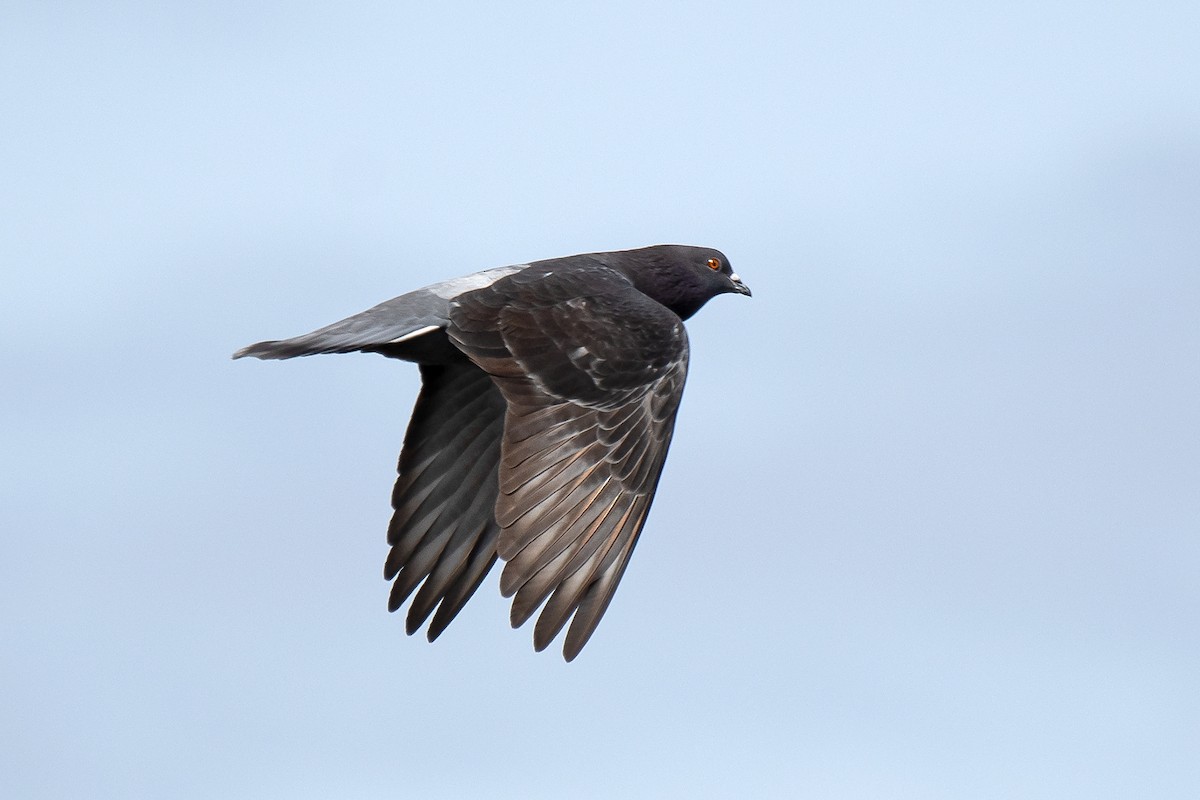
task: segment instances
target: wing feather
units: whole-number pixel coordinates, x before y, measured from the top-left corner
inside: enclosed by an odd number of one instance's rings
[[[627,536],[624,540],[615,558],[609,560],[599,576],[592,582],[579,604],[564,643],[564,656],[567,661],[573,661],[590,638],[606,610],[625,571],[630,556],[637,541],[637,536]],[[636,528],[640,528],[644,523],[644,511],[642,518],[633,521]]]
[[[461,359],[447,364],[421,364],[422,388],[407,431],[398,466],[399,473],[393,493],[394,512],[387,536],[392,547],[385,564],[385,579],[394,580],[389,597],[389,610],[396,611],[417,590],[408,611],[406,629],[411,635],[434,613],[427,636],[436,639],[472,595],[496,559],[495,546],[500,531],[494,519],[505,402],[490,377],[468,361]]]

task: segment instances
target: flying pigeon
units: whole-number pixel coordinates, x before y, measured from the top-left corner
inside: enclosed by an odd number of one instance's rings
[[[534,649],[544,650],[570,620],[563,656],[571,662],[588,641],[609,604],[642,529],[662,471],[686,377],[689,349],[683,322],[721,293],[751,294],[720,251],[696,246],[661,245],[630,250],[584,254],[489,269],[415,290],[316,331],[290,339],[255,343],[236,352],[234,358],[284,359],[321,353],[370,352],[418,363],[422,384],[400,453],[384,574],[392,583],[388,610],[395,611],[417,590],[407,613],[406,630],[411,635],[431,616],[427,639],[436,640],[473,594],[498,558],[505,560],[500,583],[504,597],[512,597],[511,624],[518,628],[544,604],[534,630]]]

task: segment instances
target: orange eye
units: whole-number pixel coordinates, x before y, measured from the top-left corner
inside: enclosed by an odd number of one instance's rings
[[[711,258],[707,261],[707,265],[713,270],[719,270],[721,266],[720,261],[716,258]]]

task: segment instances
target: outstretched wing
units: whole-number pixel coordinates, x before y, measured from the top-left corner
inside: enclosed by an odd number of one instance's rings
[[[282,359],[321,353],[364,351],[420,362],[423,386],[405,436],[392,501],[394,512],[388,531],[390,549],[384,570],[386,580],[393,580],[388,609],[395,611],[417,590],[407,613],[406,629],[411,635],[433,614],[427,634],[431,642],[446,628],[477,588],[496,560],[497,524],[493,521],[505,402],[492,380],[450,343],[445,334],[451,299],[461,293],[477,290],[528,266],[517,265],[487,270],[413,291],[310,333],[284,340],[261,342],[239,350],[233,357],[253,356],[265,359]]]
[[[234,353],[233,359],[251,356],[263,359],[281,359],[318,354],[366,351],[416,361],[443,360],[450,351],[440,345],[441,335],[430,336],[447,326],[450,300],[462,293],[487,286],[500,278],[529,266],[521,264],[495,268],[438,283],[404,294],[347,318],[303,335],[284,340],[263,341],[243,348]]]
[[[495,519],[500,528],[497,553],[507,562],[501,580],[503,594],[514,597],[511,614],[514,627],[521,625],[545,602],[534,631],[535,648],[542,651],[571,619],[564,647],[565,658],[572,661],[589,639],[613,596],[644,524],[662,470],[686,376],[688,353],[686,334],[678,316],[636,290],[625,276],[590,264],[586,269],[527,270],[460,297],[451,304],[448,334],[453,343],[494,379],[507,404],[501,450]]]
[[[421,366],[422,386],[405,438],[398,466],[399,475],[393,491],[394,514],[387,530],[390,550],[385,566],[385,579],[394,580],[389,599],[389,610],[396,611],[420,584],[406,617],[406,631],[412,635],[437,608],[428,631],[429,641],[435,640],[466,603],[495,562],[498,531],[493,514],[498,488],[497,477],[505,402],[490,377],[459,354],[457,362]]]

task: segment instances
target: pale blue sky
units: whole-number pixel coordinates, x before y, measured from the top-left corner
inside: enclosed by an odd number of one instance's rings
[[[254,4],[9,4],[0,15],[0,263],[0,413],[7,422],[0,493],[0,795],[7,797],[352,798],[400,797],[1195,798],[1200,792],[1200,9],[1196,3],[1078,3],[656,4]],[[671,456],[649,524],[608,615],[576,663],[531,651],[531,630],[512,631],[493,575],[436,646],[404,635],[381,576],[394,463],[418,384],[415,368],[365,355],[270,363],[229,361],[237,346],[309,330],[431,281],[519,260],[680,241],[722,248],[756,296],[717,298],[691,322],[692,370]]]

